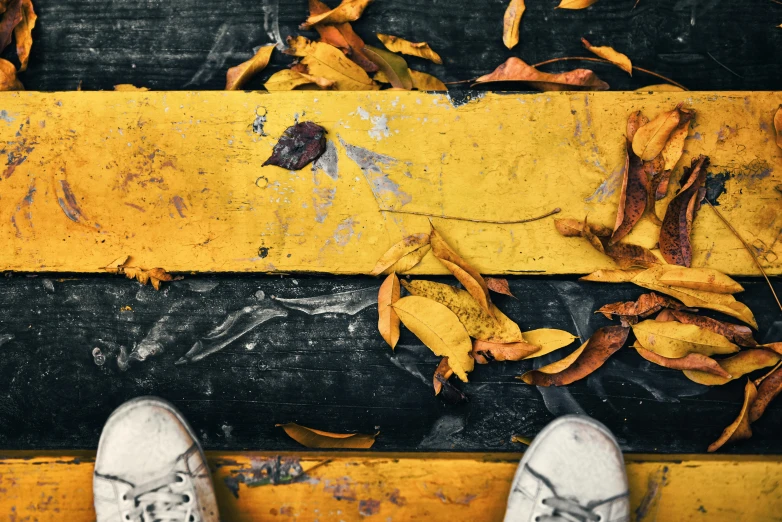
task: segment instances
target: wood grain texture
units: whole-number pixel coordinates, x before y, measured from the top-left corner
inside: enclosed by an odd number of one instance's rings
[[[560,56],[588,56],[579,39],[585,36],[593,45],[609,45],[629,56],[635,65],[648,68],[677,80],[693,90],[777,90],[782,72],[782,32],[776,26],[782,18],[782,7],[767,0],[732,2],[713,0],[682,1],[678,0],[642,1],[633,9],[634,0],[602,1],[583,11],[554,10],[556,2],[529,2],[521,24],[520,43],[510,52],[502,43],[502,21],[507,0],[451,1],[386,0],[374,2],[353,28],[370,45],[383,47],[374,35],[379,32],[396,35],[412,41],[427,41],[445,59],[441,67],[422,59],[408,58],[412,67],[435,75],[445,81],[467,80],[488,73],[510,56],[519,56],[530,64]],[[29,70],[20,76],[28,89],[47,91],[85,89],[111,89],[115,84],[130,83],[158,90],[197,89],[223,89],[227,69],[250,58],[254,47],[283,40],[288,35],[305,34],[315,38],[316,33],[297,30],[308,13],[306,0],[238,0],[206,4],[198,0],[36,0],[38,16]],[[634,89],[659,82],[656,78],[637,72],[632,77],[612,66],[569,62],[563,67],[590,66],[615,89]],[[247,86],[258,89],[271,73],[286,66],[292,60],[277,53],[268,71]]]
[[[34,278],[21,276],[0,279],[0,449],[95,448],[105,419],[122,401],[150,393],[171,400],[186,415],[207,449],[297,451],[302,448],[273,425],[290,422],[333,432],[381,432],[372,451],[516,451],[511,435],[533,436],[557,415],[586,412],[612,428],[625,451],[667,453],[700,452],[732,421],[741,405],[743,381],[711,388],[691,382],[679,372],[650,364],[629,347],[621,350],[591,377],[564,388],[534,388],[515,377],[562,357],[580,345],[578,339],[571,346],[535,360],[478,365],[467,384],[457,383],[471,400],[455,407],[432,395],[432,375],[440,360],[405,329],[395,352],[388,347],[377,332],[376,294],[381,280],[356,277],[191,277],[165,285],[160,293],[116,276],[85,276],[61,280],[43,275]],[[546,327],[564,329],[585,338],[609,321],[592,311],[607,303],[637,298],[644,290],[631,285],[607,285],[552,278],[511,278],[510,288],[519,299],[494,295],[497,306],[525,330]],[[781,454],[782,403],[774,402],[753,429],[753,438],[730,446],[726,452]],[[780,341],[782,329],[766,287],[760,281],[741,280],[747,290],[740,298],[756,312],[760,328],[758,342]],[[199,342],[203,348],[226,346],[196,363],[173,364]],[[265,306],[281,310],[282,315],[254,325],[255,311]],[[352,292],[359,297],[349,308],[333,302],[333,293]],[[127,351],[129,368],[123,372],[117,364],[123,350]],[[100,348],[102,365],[97,365],[93,349]],[[452,284],[453,278],[434,278]],[[282,300],[312,298],[309,302]]]

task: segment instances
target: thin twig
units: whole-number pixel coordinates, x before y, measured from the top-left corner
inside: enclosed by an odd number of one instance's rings
[[[534,64],[531,66],[537,68],[540,66],[563,61],[587,61],[614,65],[610,61],[598,58],[586,57],[559,57]],[[690,90],[681,84],[671,79],[653,71],[634,65],[633,64],[632,68],[643,73],[651,75],[661,79],[684,90]]]
[[[743,78],[744,77],[740,75],[715,58],[710,52],[705,53],[715,62],[723,68],[732,74],[739,78]]]
[[[536,221],[557,214],[562,210],[558,207],[551,211],[540,216],[519,220],[509,220],[505,221],[499,220],[488,220],[468,218],[461,217],[440,215],[429,213],[412,211],[388,209],[379,208],[380,212],[387,212],[403,214],[423,216],[435,218],[455,220],[480,223],[501,224],[518,224]]]
[[[782,1],[778,0],[771,0],[772,2],[782,5]]]
[[[741,242],[745,248],[750,254],[754,262],[762,274],[766,281],[776,302],[782,312],[782,305],[764,269],[757,258],[757,257],[753,250],[738,232],[727,220],[717,208],[706,198],[706,201],[716,214],[721,220]]]
[[[442,82],[446,85],[453,85],[457,84],[470,83],[474,81],[476,79],[469,79],[471,80],[466,80],[447,82]]]

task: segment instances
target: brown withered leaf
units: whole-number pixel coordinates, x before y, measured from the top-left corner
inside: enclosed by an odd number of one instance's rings
[[[650,267],[659,263],[658,258],[648,249],[639,245],[624,243],[620,243],[605,246],[605,254],[612,258],[620,268],[628,269],[634,267]]]
[[[664,308],[680,309],[684,306],[668,297],[662,296],[650,291],[650,293],[643,294],[635,301],[620,302],[604,305],[594,313],[602,313],[606,318],[610,319],[614,316],[619,316],[630,324],[635,324],[639,318],[645,318]],[[634,322],[630,323],[630,318],[634,318]]]
[[[782,105],[781,103],[776,112],[774,118],[774,122],[773,120],[776,136],[776,143],[779,148],[782,148]]]
[[[694,324],[720,334],[734,343],[744,347],[753,347],[757,346],[757,342],[753,338],[751,329],[745,326],[728,323],[707,317],[692,314],[678,310],[669,310],[668,313],[676,320],[682,323],[689,324]]]
[[[429,60],[437,64],[442,64],[442,60],[440,56],[432,50],[428,43],[424,42],[413,42],[391,35],[377,33],[377,37],[389,51],[408,55],[418,57]]]
[[[437,367],[434,374],[433,379],[434,394],[437,395],[441,392],[443,385],[454,373],[448,364],[448,357],[443,357]]]
[[[16,43],[17,55],[20,62],[19,72],[27,70],[30,52],[33,42],[32,35],[32,31],[36,23],[37,17],[33,7],[32,0],[22,0],[21,7],[21,19],[14,29],[14,35]]]
[[[413,86],[413,81],[408,68],[406,61],[399,55],[380,49],[366,45],[363,50],[366,56],[382,71],[393,87],[407,90],[411,90]]]
[[[300,25],[300,29],[308,29],[317,24],[331,25],[354,21],[359,19],[365,9],[372,0],[343,0],[337,7],[326,12],[308,17],[306,21]]]
[[[595,249],[604,254],[606,254],[605,245],[602,239],[595,234],[592,229],[590,224],[587,221],[586,216],[582,224],[582,229],[581,233],[582,237],[586,239]]]
[[[670,177],[672,173],[672,170],[666,170],[661,173],[654,192],[655,200],[660,200],[666,197],[668,189],[670,182]]]
[[[705,183],[706,171],[709,162],[708,157],[702,155],[693,159],[691,167],[685,171],[682,177],[682,187],[679,193],[671,200],[664,217],[659,240],[661,254],[667,263],[689,267],[692,261],[692,248],[690,239],[694,217],[704,195],[702,188]]]
[[[754,383],[758,388],[757,398],[751,404],[748,415],[750,423],[753,423],[761,417],[770,403],[782,390],[782,369],[778,366],[765,376]]]
[[[613,232],[609,244],[615,244],[627,235],[644,214],[649,198],[650,183],[643,161],[635,154],[630,145],[630,141],[626,142],[626,152],[627,156],[617,214]]]
[[[275,48],[274,43],[261,47],[251,59],[236,66],[229,69],[226,75],[226,85],[225,90],[236,90],[241,89],[252,76],[261,71],[268,65],[272,54]]]
[[[390,247],[378,260],[370,274],[374,276],[382,274],[394,266],[400,260],[425,246],[429,246],[429,234],[425,233],[420,233],[407,236]]]
[[[630,59],[624,54],[618,52],[611,47],[607,46],[593,46],[584,38],[580,38],[585,48],[599,57],[607,60],[632,76],[632,64]]]
[[[300,122],[287,128],[274,147],[272,154],[261,166],[272,165],[289,170],[300,170],[310,163],[318,159],[326,150],[326,130],[319,125],[309,122]]]
[[[681,370],[696,370],[708,373],[725,378],[731,378],[730,374],[721,367],[716,360],[704,355],[697,353],[692,353],[680,358],[669,358],[661,356],[651,351],[647,350],[637,343],[632,347],[645,359],[657,365],[672,369]]]
[[[594,4],[598,0],[561,0],[561,1],[557,8],[564,9],[577,10],[586,8]]]
[[[767,343],[757,346],[759,347],[767,349],[779,354],[782,355],[782,342],[776,342],[772,343]]]
[[[660,114],[645,125],[637,130],[632,140],[632,149],[639,158],[644,161],[649,161],[653,159],[661,152],[668,140],[671,134],[677,127],[681,119],[681,104],[671,111],[664,112]]]
[[[547,373],[535,370],[526,373],[520,377],[525,383],[539,386],[559,386],[566,385],[579,380],[589,375],[603,365],[607,359],[622,347],[627,339],[630,329],[626,327],[616,326],[609,326],[598,329],[589,339],[582,351],[572,363],[557,373]]]
[[[473,340],[472,356],[478,364],[487,364],[492,361],[519,361],[541,350],[541,347],[525,342],[501,343],[496,343],[475,339],[477,340]]]
[[[320,36],[320,41],[329,44],[342,50],[354,62],[367,72],[376,72],[379,68],[364,54],[363,49],[365,45],[363,41],[353,30],[350,22],[345,22],[333,25],[328,25],[320,23],[314,26]],[[318,0],[309,0],[310,16],[322,15],[330,10],[328,6]]]
[[[676,266],[668,266],[658,280],[664,284],[686,288],[711,292],[718,293],[732,294],[744,291],[743,287],[729,276],[717,270],[708,268],[692,268]]]
[[[668,171],[673,171],[682,155],[685,141],[696,112],[690,109],[680,109],[680,119],[679,123],[669,137],[660,154],[664,161],[663,170]]]
[[[638,129],[649,123],[648,118],[640,111],[632,112],[628,118],[626,129],[626,141],[632,142],[636,133]]]
[[[523,82],[540,91],[594,90],[609,90],[609,85],[598,78],[593,71],[584,69],[577,69],[567,72],[551,74],[540,71],[527,64],[517,57],[511,57],[492,72],[477,79],[473,85],[482,85],[494,82]]]
[[[740,412],[737,418],[726,428],[718,439],[708,447],[707,452],[713,452],[717,450],[727,443],[750,438],[752,435],[748,413],[750,407],[757,397],[757,389],[750,379],[745,386],[744,401]]]
[[[333,433],[309,428],[293,423],[279,424],[275,425],[282,428],[287,435],[307,448],[320,449],[368,449],[372,447],[379,432],[372,434],[360,434],[356,433],[350,434]]]
[[[584,221],[570,218],[562,218],[554,220],[555,227],[560,234],[565,237],[582,237]],[[611,229],[600,224],[590,223],[590,227],[593,234],[600,237],[609,237],[613,231]]]
[[[184,279],[180,276],[174,277],[162,268],[154,268],[146,270],[138,267],[121,266],[121,272],[129,279],[135,279],[143,285],[150,283],[155,290],[160,290],[161,282],[169,282]]]
[[[578,280],[583,281],[611,283],[625,283],[630,282],[639,274],[645,270],[643,269],[613,270],[612,269],[602,269],[582,277]]]
[[[478,271],[457,254],[448,244],[439,232],[431,224],[430,243],[432,248],[432,252],[437,258],[460,282],[464,287],[476,300],[484,310],[493,317],[494,313],[491,307],[491,300],[489,294],[488,287],[485,281]]]
[[[519,36],[520,22],[523,14],[526,8],[524,0],[510,0],[505,12],[503,19],[503,42],[508,49],[512,49],[519,42]]]
[[[0,58],[0,91],[17,91],[24,90],[24,87],[21,82],[17,79],[16,72],[16,68],[12,63],[7,60]]]
[[[494,292],[516,298],[515,297],[510,290],[508,281],[504,278],[500,278],[486,277],[485,279],[488,289]]]
[[[22,20],[23,15],[22,0],[11,0],[7,5],[6,9],[0,20],[0,52],[4,50],[10,43],[15,28]]]
[[[754,348],[741,351],[737,354],[727,358],[719,360],[718,364],[731,376],[727,378],[717,376],[699,371],[691,370],[684,371],[684,375],[691,380],[700,384],[710,386],[722,385],[730,381],[764,368],[776,365],[782,356],[771,351],[759,348]]]
[[[395,273],[391,273],[386,279],[380,287],[378,295],[378,329],[381,335],[393,350],[399,340],[400,332],[400,320],[398,316],[391,305],[400,299],[400,283]]]

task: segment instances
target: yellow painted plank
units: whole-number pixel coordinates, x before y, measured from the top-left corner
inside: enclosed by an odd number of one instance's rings
[[[383,212],[379,208],[487,220],[522,219],[562,207],[561,217],[589,218],[612,225],[620,190],[626,116],[639,108],[651,117],[681,102],[697,111],[696,122],[674,180],[693,154],[708,154],[712,160],[711,172],[730,174],[720,208],[758,252],[769,273],[782,274],[782,196],[773,188],[782,182],[782,154],[773,141],[772,116],[782,100],[781,93],[551,93],[524,95],[488,94],[456,108],[447,95],[414,92],[332,93],[304,91],[269,94],[254,92],[141,92],[1,93],[0,137],[6,164],[0,176],[0,270],[95,272],[122,255],[133,255],[135,265],[189,271],[368,273],[381,253],[404,235],[428,230],[427,217]],[[583,240],[558,237],[551,218],[526,224],[502,225],[435,219],[436,225],[461,254],[485,273],[584,273],[611,266],[611,261],[589,248]],[[333,158],[320,168],[291,172],[273,166],[261,167],[283,130],[298,119],[315,121],[327,129]],[[694,232],[694,264],[737,274],[757,274],[749,256],[707,207],[697,217]],[[627,240],[652,246],[656,240],[656,228],[644,220]],[[443,273],[445,269],[429,256],[416,273]]]
[[[288,520],[350,521],[355,520],[403,521],[414,520],[441,521],[466,520],[478,522],[501,521],[519,455],[459,454],[306,454],[302,456],[259,453],[209,453],[222,519],[237,522]],[[782,460],[778,457],[715,456],[690,455],[672,458],[650,455],[627,455],[626,459],[631,491],[632,520],[639,522],[682,522],[693,521],[728,522],[778,522],[782,508]],[[15,452],[0,458],[0,520],[92,522],[95,516],[92,506],[92,452],[39,455]],[[268,474],[283,477],[275,484]]]

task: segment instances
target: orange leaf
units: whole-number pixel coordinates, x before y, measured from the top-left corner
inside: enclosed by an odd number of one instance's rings
[[[693,219],[703,196],[702,188],[705,183],[706,170],[709,162],[708,158],[702,155],[693,159],[690,169],[686,169],[682,178],[682,189],[671,201],[666,211],[661,230],[659,242],[662,256],[669,263],[689,267],[692,260],[692,249],[690,239]]]
[[[742,351],[737,354],[730,357],[719,360],[718,363],[729,375],[729,377],[717,377],[708,373],[692,370],[684,371],[685,376],[691,380],[700,384],[709,386],[722,385],[730,381],[758,370],[772,366],[778,363],[781,356],[775,352],[759,348],[755,348]]]
[[[682,113],[678,105],[674,110],[662,113],[648,123],[637,130],[632,140],[632,149],[639,158],[644,161],[649,161],[653,159],[662,151],[672,132],[676,129],[680,122]]]
[[[668,368],[679,370],[696,370],[727,378],[732,377],[713,359],[700,353],[690,353],[683,357],[679,358],[672,358],[664,357],[635,344],[634,347],[643,358],[655,364]]]
[[[15,91],[24,90],[24,87],[21,82],[17,79],[15,66],[10,62],[4,59],[0,58],[0,91]]]
[[[782,105],[781,103],[775,114],[774,119],[774,126],[776,134],[776,143],[779,148],[782,148]]]
[[[632,76],[632,64],[629,58],[625,55],[616,51],[612,47],[606,46],[598,46],[600,47],[592,46],[584,37],[581,40],[585,48],[599,57],[607,60]]]
[[[757,397],[757,390],[753,382],[749,380],[745,386],[744,401],[740,412],[737,418],[726,428],[718,439],[708,447],[707,452],[713,452],[717,450],[727,443],[749,438],[752,436],[752,432],[748,415],[748,410]]]
[[[756,398],[751,405],[748,416],[751,423],[757,421],[763,414],[769,404],[782,390],[782,369],[778,366],[768,374],[755,383],[758,387],[758,393]]]
[[[647,117],[643,115],[641,111],[634,111],[628,118],[626,129],[626,141],[632,142],[636,133],[638,129],[650,122]]]
[[[662,283],[673,286],[717,293],[730,294],[741,292],[745,289],[729,276],[717,270],[708,268],[690,268],[675,266],[668,266],[658,280]]]
[[[619,243],[605,246],[605,254],[612,258],[621,268],[644,267],[650,267],[659,263],[658,258],[649,250],[639,245],[624,243]]]
[[[365,45],[362,39],[354,32],[350,23],[346,22],[334,25],[316,24],[314,27],[320,35],[320,41],[331,45],[340,49],[347,54],[349,58],[367,72],[376,72],[378,68],[366,55],[363,51]],[[310,16],[320,15],[330,11],[329,7],[318,0],[309,0]]]
[[[626,147],[627,155],[619,204],[613,233],[609,243],[614,244],[627,235],[643,215],[647,205],[650,183],[644,163],[632,150],[628,141]]]
[[[405,237],[386,251],[378,260],[375,266],[371,272],[371,275],[379,275],[383,273],[389,273],[388,270],[394,267],[395,263],[400,261],[407,256],[424,247],[429,245],[429,234],[425,233],[419,233]],[[394,270],[398,272],[403,272],[403,270]]]
[[[493,82],[523,82],[538,90],[545,91],[592,90],[609,90],[609,85],[598,78],[592,70],[578,69],[566,72],[553,74],[542,72],[527,64],[518,58],[511,57],[489,74],[480,77],[475,81],[475,85]]]
[[[378,315],[379,313],[378,328],[380,333],[384,340],[394,349],[399,339],[400,333],[400,320],[398,316],[391,305],[400,299],[400,283],[395,273],[391,273],[386,279],[380,287],[378,295]]]
[[[651,292],[646,294],[642,294],[636,301],[619,302],[605,305],[596,311],[596,313],[601,313],[610,320],[615,315],[622,317],[623,323],[630,318],[634,318],[633,325],[640,318],[648,317],[663,308],[681,309],[683,306],[670,298]]]
[[[557,230],[562,236],[569,237],[583,237],[583,221],[569,218],[554,219],[555,226]],[[592,233],[600,237],[607,237],[612,234],[612,230],[608,227],[598,224],[590,223],[590,226]]]
[[[585,281],[611,283],[622,283],[631,282],[639,274],[645,270],[641,269],[618,270],[603,269],[579,278],[580,281]]]
[[[610,326],[601,328],[594,333],[575,360],[565,368],[555,373],[546,373],[540,370],[534,370],[526,373],[519,378],[528,384],[539,386],[559,386],[566,385],[579,380],[589,375],[603,365],[607,359],[623,346],[630,332],[630,328],[618,326]]]
[[[487,277],[485,279],[488,289],[493,292],[502,294],[507,295],[511,297],[515,297],[510,290],[508,281],[504,278],[499,278]]]
[[[525,4],[524,0],[510,0],[505,12],[503,20],[503,42],[508,49],[512,48],[519,42],[519,34],[520,22],[525,9]]]
[[[14,34],[16,42],[17,54],[20,61],[20,66],[19,71],[24,71],[27,69],[30,52],[33,42],[31,33],[36,24],[37,16],[33,8],[32,0],[22,0],[21,9],[21,19],[14,30]]]
[[[23,15],[22,0],[10,0],[0,22],[0,53],[10,44],[14,28],[22,21]]]
[[[331,25],[354,21],[359,19],[365,9],[372,0],[343,0],[339,6],[324,13],[310,16],[300,27],[300,29],[308,29],[317,24],[326,24]]]
[[[389,51],[408,55],[418,57],[429,60],[437,64],[442,64],[442,60],[440,56],[430,48],[429,44],[425,42],[413,42],[391,35],[377,33],[377,37]]]
[[[173,276],[161,268],[154,268],[147,270],[141,268],[121,265],[114,267],[109,266],[112,268],[107,267],[108,272],[115,270],[119,273],[123,273],[129,279],[135,279],[143,285],[150,283],[155,290],[159,290],[161,286],[161,282],[169,282],[183,279],[183,276]]]
[[[502,343],[496,343],[474,339],[473,341],[472,356],[478,364],[486,364],[492,361],[519,361],[541,350],[539,346],[524,342]]]
[[[274,43],[261,47],[258,51],[251,59],[239,65],[229,69],[226,76],[226,85],[225,90],[238,90],[253,76],[265,68],[268,64],[275,46]]]
[[[561,0],[561,1],[557,8],[564,9],[577,10],[586,8],[594,4],[598,0]]]
[[[678,321],[687,324],[693,324],[720,334],[736,344],[745,347],[753,347],[757,346],[757,342],[753,338],[751,329],[745,326],[728,323],[703,316],[700,316],[676,310],[670,310],[668,313]]]
[[[372,447],[379,432],[373,435],[357,434],[341,434],[328,432],[305,427],[294,423],[275,425],[283,428],[287,435],[307,448],[324,449],[367,449]]]
[[[436,396],[442,391],[443,385],[454,373],[448,363],[448,357],[443,357],[435,371],[433,378],[433,385]]]

